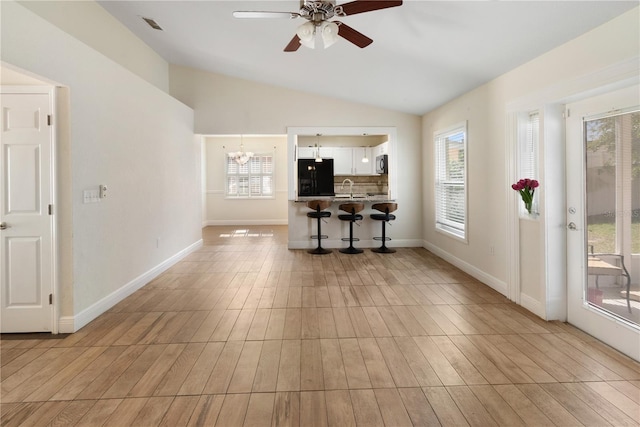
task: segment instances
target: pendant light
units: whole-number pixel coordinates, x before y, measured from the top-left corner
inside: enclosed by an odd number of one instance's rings
[[[364,151],[363,158],[361,160],[362,163],[369,163],[369,160],[367,156],[367,149],[370,147],[364,147]]]
[[[317,134],[316,137],[317,137],[317,141],[315,145],[316,149],[316,153],[315,160],[316,163],[321,163],[323,160],[321,156],[320,155],[320,146],[319,139],[321,135],[322,134]]]

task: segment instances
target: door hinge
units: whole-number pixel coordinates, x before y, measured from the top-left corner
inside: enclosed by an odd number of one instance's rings
[[[566,109],[564,113],[563,111],[563,118],[565,118],[565,119],[570,117],[570,109],[567,109],[567,111]]]
[[[51,294],[49,294],[49,304],[52,305],[53,303],[53,295]]]
[[[50,115],[47,115],[47,125],[50,126],[51,126],[52,122],[52,115],[48,114]]]
[[[53,214],[53,206],[54,205],[50,204],[48,206],[48,214],[51,215]]]

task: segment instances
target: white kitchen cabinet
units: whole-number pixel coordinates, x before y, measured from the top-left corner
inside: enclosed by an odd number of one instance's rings
[[[316,147],[308,147],[298,146],[298,158],[316,158]],[[323,158],[333,158],[333,147],[320,147],[320,156]]]
[[[368,147],[333,147],[334,167],[334,175],[373,175],[374,167],[372,156],[372,149]],[[363,163],[362,158],[366,155],[370,162]]]
[[[320,147],[320,156],[323,158],[333,158],[334,156],[334,151],[335,147]]]
[[[388,148],[389,144],[390,143],[386,142],[373,147],[373,155],[374,159],[379,155],[388,154]]]
[[[353,149],[353,175],[370,175],[373,173],[373,169],[374,159],[372,159],[372,149],[369,147],[357,147]],[[366,156],[369,161],[365,163],[361,160]]]
[[[299,145],[298,150],[298,158],[314,158],[315,156],[315,149],[312,147],[300,147]]]
[[[342,147],[333,147],[334,161],[334,175],[352,175],[353,161],[353,155],[352,148]]]

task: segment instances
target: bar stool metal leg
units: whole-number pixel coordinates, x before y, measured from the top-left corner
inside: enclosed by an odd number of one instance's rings
[[[383,241],[381,247],[377,248],[374,248],[370,249],[374,252],[379,253],[394,253],[397,251],[394,249],[390,248],[386,246],[386,241],[391,239],[386,237],[386,221],[382,221],[382,237],[380,238],[375,238],[374,236],[374,240],[379,240]]]
[[[370,215],[371,219],[382,221],[382,237],[375,237],[372,239],[382,241],[381,247],[372,249],[372,252],[381,253],[394,253],[397,251],[386,246],[386,241],[390,240],[392,239],[386,236],[386,225],[390,220],[395,220],[396,216],[390,213],[393,212],[397,209],[397,203],[381,203],[377,204],[373,204],[372,208],[383,213],[379,214],[374,214]]]
[[[318,241],[317,247],[307,251],[308,253],[322,255],[331,253],[332,251],[322,247],[321,240],[329,236],[322,235],[321,224],[322,218],[327,218],[331,216],[331,212],[323,210],[331,206],[331,202],[326,200],[313,200],[308,202],[307,203],[307,207],[314,210],[312,212],[308,212],[307,215],[310,218],[317,218],[317,235],[312,235],[311,238],[316,238]]]
[[[323,236],[321,232],[321,224],[322,216],[318,215],[321,213],[318,209],[317,224],[317,238],[318,244],[316,248],[314,249],[308,250],[308,253],[322,255],[331,253],[332,251],[328,249],[323,248],[321,244],[321,241],[323,237],[327,237],[328,236]]]
[[[364,209],[364,203],[352,203],[340,204],[339,209],[349,213],[338,215],[339,219],[343,221],[349,221],[349,238],[342,238],[343,241],[349,241],[349,247],[340,249],[340,253],[355,254],[363,253],[363,250],[353,246],[353,242],[360,239],[354,238],[353,229],[353,224],[357,221],[363,219],[363,216],[357,213]]]

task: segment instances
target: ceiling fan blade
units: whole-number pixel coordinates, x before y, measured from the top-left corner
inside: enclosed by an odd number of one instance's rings
[[[361,33],[343,23],[337,21],[333,21],[339,23],[338,31],[338,35],[342,37],[361,48],[363,48],[371,44],[373,40]]]
[[[300,46],[301,46],[300,39],[296,34],[285,48],[284,51],[287,52],[293,52],[297,51]]]
[[[300,16],[295,12],[281,12],[259,11],[233,11],[233,17],[238,18],[279,18],[294,19]]]
[[[349,16],[360,13],[378,10],[388,8],[400,6],[404,3],[400,0],[356,0],[351,2],[340,5],[345,15]]]

